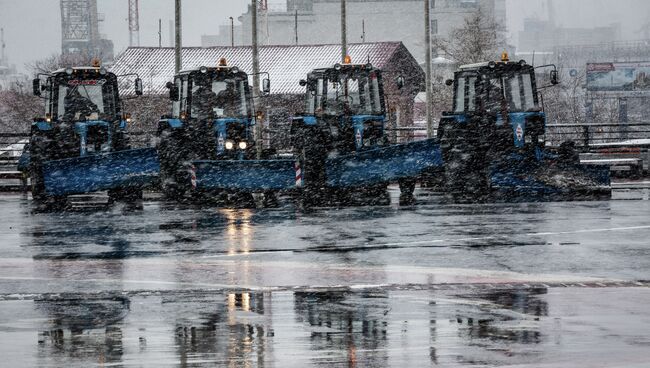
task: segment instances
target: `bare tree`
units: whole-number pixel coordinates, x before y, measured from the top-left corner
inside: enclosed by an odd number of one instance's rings
[[[35,73],[48,73],[63,68],[81,66],[90,66],[93,58],[84,54],[55,54],[46,58],[27,64],[27,67]]]
[[[0,121],[0,131],[7,132],[28,132],[33,118],[44,114],[44,109],[42,99],[32,95],[31,85],[21,85],[20,88],[13,88],[10,90],[0,92],[0,113],[2,117],[2,121]],[[62,55],[55,54],[43,59],[35,61],[26,65],[34,74],[41,73],[49,73],[57,69],[76,66],[91,65],[91,58],[85,55],[76,54]]]
[[[24,91],[16,90],[0,91],[0,116],[2,116],[2,121],[0,121],[0,132],[13,133],[20,133],[29,132],[29,128],[33,118],[44,114],[44,110],[43,105],[40,99]]]
[[[495,21],[493,17],[486,12],[479,9],[466,17],[462,25],[458,28],[453,29],[450,33],[448,39],[438,37],[433,39],[433,44],[437,49],[439,54],[445,54],[453,59],[460,64],[465,64],[482,62],[495,59],[506,46],[505,33],[505,27]]]

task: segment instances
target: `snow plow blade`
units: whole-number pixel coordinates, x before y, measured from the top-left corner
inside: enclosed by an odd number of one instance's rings
[[[134,187],[142,187],[152,183],[158,178],[160,167],[158,156],[155,148],[142,148],[108,153],[50,161],[43,163],[43,178],[46,192],[51,195],[68,195],[115,189]]]
[[[600,196],[611,195],[611,188],[609,167],[590,166],[575,164],[570,165],[551,162],[543,162],[533,166],[521,165],[515,165],[508,167],[492,168],[490,178],[492,189],[501,194],[522,196],[558,196],[567,197]]]
[[[400,179],[417,177],[425,170],[443,166],[442,158],[439,144],[433,139],[410,143],[390,146],[377,149],[362,151],[349,155],[328,159],[326,165],[327,185],[335,187],[341,187],[360,186],[378,184]]]
[[[193,162],[193,186],[195,190],[208,190],[223,189],[248,191],[279,190],[291,189],[296,187],[296,164],[294,160],[284,159],[282,160],[202,160]]]

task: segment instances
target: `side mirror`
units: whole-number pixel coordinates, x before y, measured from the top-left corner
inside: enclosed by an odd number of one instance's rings
[[[301,79],[299,82],[300,86],[304,86],[303,87],[307,85],[307,81],[305,79]]]
[[[396,79],[396,84],[398,89],[402,89],[403,88],[405,84],[405,81],[404,77],[400,75]]]
[[[37,78],[33,80],[33,94],[36,96],[41,96],[41,83],[39,78]]]
[[[178,86],[171,82],[167,82],[166,87],[167,88],[169,89],[169,99],[172,101],[179,101],[179,91]]]
[[[454,80],[450,79],[447,79],[445,82],[446,85],[448,86],[452,86],[454,84]]]
[[[262,91],[265,96],[271,95],[270,94],[271,89],[270,84],[270,79],[266,78],[262,80]]]
[[[135,81],[135,93],[138,97],[139,96],[143,95],[143,86],[142,81],[140,78],[136,78]]]
[[[558,74],[557,70],[551,70],[550,73],[550,81],[552,85],[556,85],[559,84]]]

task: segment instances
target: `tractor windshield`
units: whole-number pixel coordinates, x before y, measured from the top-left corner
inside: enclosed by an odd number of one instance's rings
[[[56,106],[55,111],[58,118],[69,121],[92,120],[111,118],[116,115],[116,92],[114,84],[104,79],[76,79],[73,77],[70,79],[58,81],[55,86],[53,92],[55,96]]]
[[[483,108],[488,112],[496,113],[505,110],[509,112],[524,112],[538,109],[538,102],[535,90],[535,83],[532,71],[525,70],[505,71],[491,71],[479,74],[475,72],[459,73],[456,77],[455,85],[454,112],[474,112]]]
[[[191,101],[191,116],[200,120],[210,120],[218,118],[243,118],[250,117],[252,109],[249,102],[249,91],[247,79],[240,76],[227,76],[196,74],[192,80]]]
[[[307,97],[307,111],[311,113],[323,113],[329,115],[378,115],[383,114],[383,103],[380,82],[380,76],[374,71],[369,73],[365,72],[336,73],[327,77],[323,76],[312,80]]]

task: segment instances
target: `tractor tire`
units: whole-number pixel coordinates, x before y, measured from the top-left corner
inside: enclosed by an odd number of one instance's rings
[[[294,140],[294,150],[295,156],[299,158],[303,179],[303,187],[298,193],[300,207],[309,207],[322,205],[331,201],[331,197],[327,195],[325,164],[327,153],[323,143],[324,141],[320,131],[311,127],[300,127],[296,135],[301,138]]]
[[[237,208],[242,208],[247,209],[252,208],[256,208],[255,200],[251,192],[243,191],[235,191],[228,194],[228,205]]]
[[[33,134],[30,139],[29,145],[30,151],[30,175],[32,198],[38,211],[54,211],[64,209],[67,205],[67,200],[65,196],[53,196],[46,193],[42,169],[42,164],[48,159],[49,145],[49,138],[39,134]]]
[[[275,191],[269,190],[271,191],[265,191],[263,194],[263,203],[264,207],[271,208],[275,208],[279,207],[278,195]]]
[[[561,143],[558,149],[558,154],[560,162],[565,165],[576,165],[580,164],[580,159],[578,150],[576,149],[575,142],[571,141],[566,141]]]
[[[143,200],[143,190],[140,188],[120,188],[118,189],[113,189],[108,191],[109,201],[110,203],[119,202],[134,203],[139,202]]]
[[[486,196],[489,191],[488,169],[485,156],[480,151],[477,146],[459,136],[454,139],[448,139],[441,145],[444,164],[445,189],[456,199],[480,198]]]
[[[109,202],[113,203],[117,201],[129,203],[136,203],[142,201],[143,197],[143,192],[142,188],[117,188],[117,189],[108,190]],[[121,131],[117,131],[113,139],[113,151],[123,151],[131,149],[130,140],[128,133]]]
[[[160,183],[161,189],[165,197],[169,199],[181,200],[191,188],[191,183],[187,174],[182,165],[185,155],[182,136],[178,132],[174,132],[170,129],[165,129],[159,134],[160,140],[158,146],[158,152],[160,159]]]
[[[400,204],[410,204],[414,203],[414,192],[416,184],[416,179],[402,179],[398,181],[400,192],[399,200]]]

